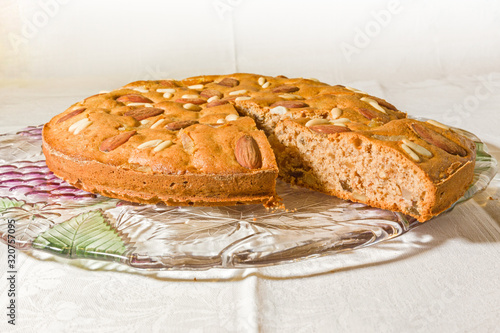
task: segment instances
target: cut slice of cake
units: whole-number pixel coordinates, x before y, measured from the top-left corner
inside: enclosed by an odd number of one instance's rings
[[[277,159],[280,177],[285,181],[345,199],[399,212],[415,217],[418,221],[425,221],[446,210],[463,195],[473,180],[475,161],[475,143],[436,121],[423,122],[407,118],[405,114],[386,101],[353,88],[341,86],[329,86],[313,80],[274,78],[266,77],[260,80],[269,83],[270,93],[256,96],[251,99],[235,103],[240,114],[253,117],[259,126],[266,131]]]
[[[472,180],[474,164],[471,160],[475,150],[473,144],[447,130],[409,119],[394,120],[373,130],[353,131],[348,127],[326,124],[306,126],[311,120],[303,119],[280,121],[277,125],[271,142],[277,157],[280,174],[285,181],[313,189],[345,199],[395,211],[399,211],[412,216],[421,221],[425,221],[449,208],[451,204],[458,200],[467,189]],[[443,143],[441,148],[433,140]]]

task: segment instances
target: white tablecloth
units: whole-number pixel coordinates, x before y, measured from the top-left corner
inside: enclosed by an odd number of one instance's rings
[[[203,73],[242,71],[316,77],[326,82],[348,84],[384,98],[410,114],[431,118],[475,133],[486,142],[493,156],[500,160],[500,39],[499,6],[486,1],[470,8],[452,1],[412,3],[368,2],[354,4],[318,2],[315,6],[293,1],[186,1],[179,5],[148,2],[144,7],[124,1],[103,5],[94,1],[78,3],[66,1],[15,2],[9,0],[1,5],[0,46],[0,133],[43,123],[73,103],[100,90],[112,89],[133,79],[178,78]],[[0,302],[2,310],[0,332],[152,332],[175,331],[200,332],[370,332],[500,332],[500,178],[498,174],[487,190],[444,214],[393,240],[363,249],[296,263],[263,268],[190,272],[138,272],[117,264],[63,260],[40,253],[17,253],[17,310],[16,327],[7,323],[8,282],[6,245],[0,243]],[[360,35],[375,28],[364,43]],[[31,35],[25,31],[35,24]],[[49,18],[46,24],[41,13]]]

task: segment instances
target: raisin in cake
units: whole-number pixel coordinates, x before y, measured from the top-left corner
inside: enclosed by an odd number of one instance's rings
[[[445,126],[433,121],[423,122],[407,118],[405,114],[386,101],[350,87],[334,86],[309,79],[240,74],[191,77],[181,81],[170,80],[133,82],[120,89],[90,97],[74,105],[44,126],[43,146],[49,168],[57,175],[74,185],[89,191],[136,202],[207,205],[263,202],[272,204],[276,197],[274,189],[277,172],[285,181],[349,200],[404,213],[425,221],[447,209],[465,192],[472,180],[475,157],[474,143]]]

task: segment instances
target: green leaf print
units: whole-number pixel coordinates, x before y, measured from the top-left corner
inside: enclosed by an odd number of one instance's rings
[[[116,230],[112,228],[100,210],[95,210],[89,212],[83,213],[72,218],[53,227],[37,237],[32,244],[34,248],[48,251],[61,256],[72,258],[87,258],[109,260],[119,260],[126,250],[125,244],[123,240]]]
[[[24,205],[26,203],[25,202],[10,198],[4,197],[0,197],[0,213],[2,213],[7,209],[13,207],[20,207]]]

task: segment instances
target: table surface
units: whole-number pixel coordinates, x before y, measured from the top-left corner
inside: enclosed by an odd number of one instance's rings
[[[301,262],[270,267],[229,270],[218,269],[198,272],[138,272],[117,264],[63,260],[39,253],[19,253],[17,260],[17,323],[15,327],[8,325],[4,317],[0,322],[0,332],[57,332],[62,331],[95,332],[97,326],[101,332],[112,332],[118,329],[130,331],[254,332],[261,331],[408,331],[412,332],[471,331],[491,332],[500,330],[500,178],[498,174],[487,189],[448,213],[442,215],[393,240],[363,249]],[[500,160],[500,138],[498,134],[500,95],[500,72],[480,76],[464,76],[407,83],[381,84],[375,81],[343,82],[384,98],[410,114],[431,118],[473,132],[486,142],[492,155]],[[5,132],[26,126],[42,124],[77,100],[111,87],[50,81],[6,85],[0,88],[0,131]],[[6,304],[8,286],[7,275],[3,269],[0,284],[0,299]],[[3,243],[0,247],[2,268],[6,262],[6,247]]]

